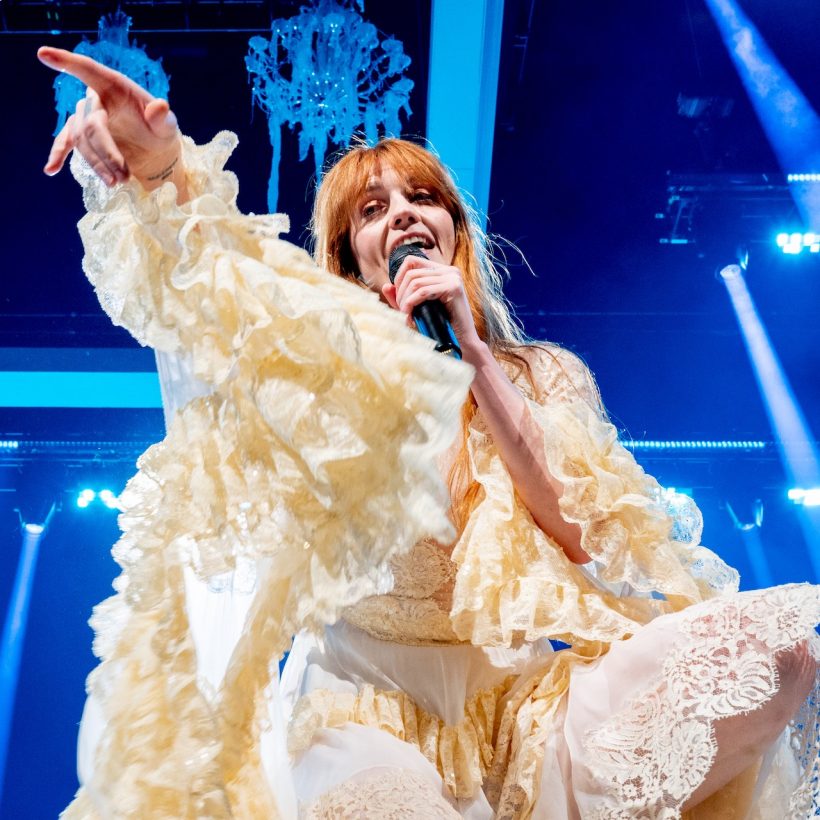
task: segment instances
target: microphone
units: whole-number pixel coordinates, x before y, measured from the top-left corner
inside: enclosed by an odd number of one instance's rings
[[[448,312],[439,299],[434,299],[423,302],[412,309],[412,315],[418,331],[434,341],[436,351],[461,359],[461,351],[449,321]],[[414,256],[427,259],[420,243],[413,243],[396,247],[389,256],[389,279],[392,284],[405,257]]]

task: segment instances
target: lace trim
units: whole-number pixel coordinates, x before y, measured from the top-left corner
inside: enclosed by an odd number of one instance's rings
[[[414,820],[457,820],[461,816],[435,788],[432,784],[414,772],[396,769],[346,781],[323,795],[308,807],[304,815],[304,820]]]
[[[184,156],[194,198],[179,208],[172,184],[149,194],[132,184],[109,191],[74,162],[90,211],[79,224],[85,248],[84,268],[109,315],[142,342],[169,352],[189,351],[195,377],[214,387],[212,396],[194,399],[177,413],[164,441],[146,451],[120,500],[122,536],[113,553],[123,572],[115,584],[116,595],[96,608],[93,621],[100,664],[87,681],[107,718],[89,790],[102,815],[201,817],[277,817],[277,810],[259,759],[259,732],[264,723],[271,666],[298,629],[335,621],[342,608],[380,589],[389,559],[428,534],[445,541],[452,537],[445,488],[434,464],[458,431],[459,411],[472,376],[469,367],[432,353],[431,345],[370,293],[316,268],[305,252],[275,238],[285,223],[278,217],[245,217],[235,209],[236,179],[222,168],[237,139],[224,134],[202,149],[185,140]],[[185,612],[183,567],[191,566],[204,581],[233,571],[239,558],[255,567],[257,590],[244,631],[213,704],[197,688],[195,651]],[[391,339],[391,357],[381,355],[384,338]]]
[[[376,638],[406,644],[451,644],[459,642],[453,631],[449,616],[456,569],[449,556],[449,550],[426,538],[414,546],[407,554],[393,557],[390,566],[394,581],[392,590],[389,594],[370,597],[345,610],[344,619]]]
[[[788,820],[799,820],[820,815],[820,673],[818,673],[813,690],[790,723],[789,732],[790,750],[794,755],[800,775],[797,787],[793,792],[789,801]],[[820,663],[820,639],[815,633],[811,645],[815,659]]]
[[[602,417],[592,376],[580,360],[564,349],[531,347],[519,351],[529,358],[537,390],[529,390],[520,375],[517,382],[529,399],[530,417],[543,433],[546,462],[552,475],[564,485],[560,506],[564,518],[581,525],[583,547],[595,560],[597,581],[567,559],[562,549],[539,529],[516,496],[509,474],[492,445],[479,413],[468,430],[468,448],[473,475],[485,490],[452,553],[458,568],[451,615],[456,636],[478,645],[510,645],[519,640],[559,637],[573,644],[579,641],[616,641],[628,636],[655,617],[737,588],[737,574],[706,548],[690,542],[699,535],[699,513],[692,504],[686,510],[687,526],[673,529],[673,519],[658,502],[660,487],[617,441],[617,430]],[[651,595],[662,592],[662,601]]]
[[[496,812],[496,820],[513,820],[526,816],[537,799],[547,733],[554,728],[553,718],[569,686],[571,669],[574,665],[601,657],[608,648],[602,644],[591,644],[562,651],[550,657],[545,666],[525,679],[510,677],[504,684],[475,693],[465,704],[465,717],[459,724],[451,725],[421,709],[405,692],[379,690],[365,684],[357,694],[315,690],[299,699],[290,722],[288,743],[290,753],[296,755],[308,748],[317,732],[324,728],[338,728],[349,722],[382,730],[416,747],[437,769],[447,787],[456,798],[472,798],[481,787]]]
[[[571,649],[565,649],[552,656],[547,667],[534,673],[527,679],[519,679],[511,695],[503,702],[503,712],[495,719],[498,726],[492,767],[484,781],[484,793],[496,812],[495,820],[518,820],[529,816],[539,795],[544,749],[550,732],[555,730],[554,716],[569,688],[572,668],[579,663],[588,663],[604,655],[608,649],[607,645],[600,643],[579,644]]]
[[[327,690],[314,690],[297,701],[289,729],[288,747],[291,754],[295,755],[309,747],[316,732],[324,728],[337,728],[349,722],[382,730],[416,747],[438,770],[445,784],[456,798],[471,798],[480,787],[492,761],[494,724],[498,702],[513,682],[512,677],[504,684],[477,692],[465,703],[463,720],[457,725],[448,725],[442,719],[423,710],[404,692],[376,690],[372,685],[365,684],[357,694],[337,693]]]
[[[792,585],[737,595],[692,608],[681,615],[681,641],[671,648],[664,662],[662,674],[624,708],[586,736],[584,742],[591,773],[607,797],[596,818],[642,817],[669,820],[680,817],[680,807],[703,781],[712,764],[716,751],[712,725],[715,720],[758,709],[779,689],[774,654],[815,635],[814,629],[820,618],[820,589],[807,585]],[[805,808],[817,808],[819,796],[817,776],[817,689],[793,724],[793,743],[801,772],[800,783],[792,797],[792,817],[806,817]]]

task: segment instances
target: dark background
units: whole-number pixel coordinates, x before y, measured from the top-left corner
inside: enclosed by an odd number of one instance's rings
[[[755,439],[771,443],[762,451],[656,453],[640,459],[663,483],[692,489],[706,516],[705,541],[741,570],[745,586],[755,586],[742,536],[732,525],[725,502],[750,521],[754,499],[763,500],[766,514],[761,534],[776,582],[810,579],[811,573],[767,420],[726,290],[714,275],[743,240],[751,249],[748,285],[812,430],[820,428],[818,390],[820,263],[816,257],[785,258],[773,244],[773,230],[750,226],[730,203],[716,202],[700,215],[690,245],[664,246],[668,171],[718,175],[780,172],[703,0],[634,0],[617,4],[600,0],[506,0],[488,229],[516,244],[534,272],[508,247],[509,295],[531,335],[559,342],[583,354],[597,376],[606,404],[626,439]],[[74,507],[75,490],[87,484],[121,490],[139,451],[164,433],[159,410],[40,410],[0,408],[0,437],[66,442],[18,457],[0,454],[0,603],[4,610],[17,562],[20,539],[16,507],[31,521],[54,499],[64,502],[42,547],[32,598],[1,816],[12,818],[55,817],[76,789],[73,753],[86,673],[93,667],[87,618],[92,605],[108,595],[115,568],[108,552],[118,533],[112,512]],[[46,10],[58,9],[63,30],[93,29],[106,4],[3,3],[0,66],[4,80],[2,272],[0,291],[0,353],[8,364],[44,348],[65,350],[66,361],[94,348],[95,367],[106,368],[105,349],[124,348],[134,370],[150,369],[152,358],[104,317],[80,269],[81,249],[74,225],[83,213],[78,188],[66,172],[51,180],[42,174],[55,120],[51,72],[36,62],[35,50],[42,42],[73,49],[78,33],[44,36]],[[237,131],[241,142],[229,166],[240,176],[240,207],[263,213],[270,155],[265,117],[253,109],[243,60],[252,31],[230,32],[230,28],[265,29],[271,16],[290,16],[298,3],[123,4],[151,57],[161,56],[171,79],[171,102],[184,131],[201,142],[223,128]],[[809,100],[818,107],[816,39],[820,14],[815,0],[746,0],[742,5]],[[399,3],[368,0],[364,16],[403,42],[415,87],[407,133],[424,135],[430,0]],[[313,187],[311,163],[297,163],[295,138],[287,136],[281,166],[280,207],[292,217],[291,240],[302,244]],[[676,103],[680,95],[731,99],[731,115],[706,123],[681,117]],[[795,218],[782,207],[771,214],[774,222]]]

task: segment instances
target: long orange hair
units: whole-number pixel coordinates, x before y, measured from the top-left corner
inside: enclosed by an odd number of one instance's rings
[[[434,154],[417,144],[402,139],[386,138],[374,145],[354,144],[325,174],[316,194],[311,222],[314,258],[319,265],[337,275],[362,284],[352,249],[350,235],[354,211],[372,177],[379,174],[383,166],[389,166],[413,188],[423,188],[452,216],[455,232],[455,250],[452,264],[460,270],[477,332],[496,358],[508,361],[523,370],[535,389],[529,363],[517,350],[529,342],[502,291],[502,277],[491,253],[491,243],[479,224],[474,211],[466,205],[448,171]],[[459,533],[479,498],[482,487],[470,477],[466,430],[476,411],[476,404],[471,393],[462,410],[462,445],[450,471],[449,484],[454,520]]]

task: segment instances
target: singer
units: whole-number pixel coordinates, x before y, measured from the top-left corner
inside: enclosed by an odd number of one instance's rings
[[[701,521],[693,504],[675,530],[656,483],[619,444],[589,370],[580,358],[558,345],[526,339],[504,299],[489,245],[437,157],[416,144],[396,139],[351,148],[323,178],[313,213],[314,260],[275,236],[278,222],[237,212],[235,179],[222,169],[234,142],[225,134],[202,148],[180,136],[167,104],[86,57],[46,48],[39,59],[86,82],[90,95],[54,143],[45,171],[56,174],[70,154],[90,212],[80,224],[87,272],[112,318],[159,351],[168,415],[168,439],[150,450],[124,496],[123,541],[116,554],[125,571],[116,595],[94,614],[101,664],[91,677],[79,745],[80,791],[65,816],[357,818],[612,818],[772,818],[808,816],[818,799],[817,725],[819,589],[802,584],[738,594],[736,573],[699,542]],[[463,361],[439,354],[411,328],[419,306],[432,302],[442,309]],[[297,630],[281,679],[275,661]],[[390,259],[412,245],[390,280]]]

